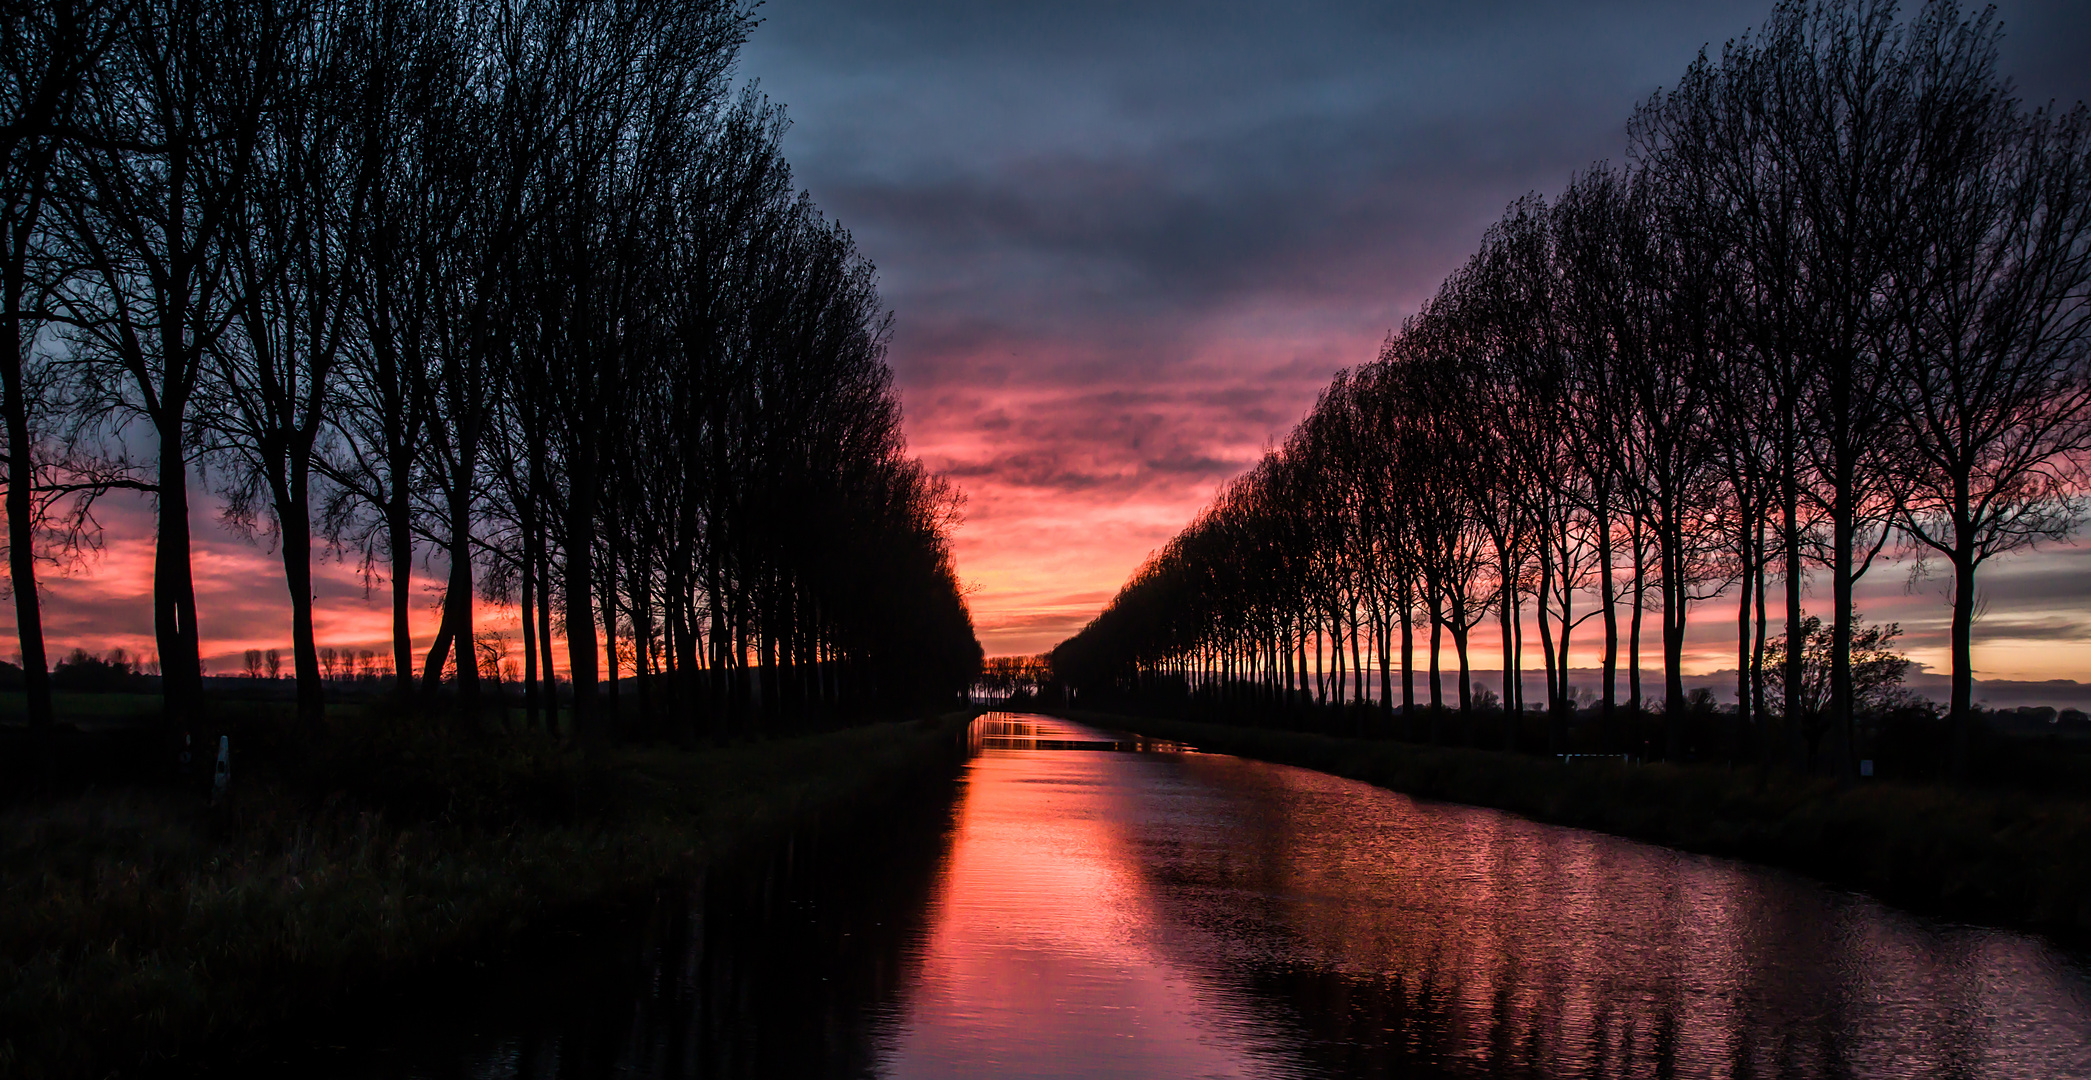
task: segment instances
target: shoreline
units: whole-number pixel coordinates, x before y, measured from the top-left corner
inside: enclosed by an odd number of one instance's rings
[[[504,955],[538,929],[578,917],[827,812],[875,810],[896,789],[931,777],[957,760],[968,710],[702,750],[615,746],[592,753],[544,746],[509,751],[485,742],[441,755],[443,738],[434,736],[335,768],[317,789],[254,777],[229,806],[210,811],[177,791],[121,789],[9,809],[0,823],[0,1074],[38,1080],[164,1073],[238,1054],[281,1026],[398,983]]]
[[[2044,934],[2075,952],[2091,949],[2091,801],[1885,782],[1838,789],[1833,780],[1749,768],[1574,762],[1495,751],[1371,740],[1071,709],[1035,708],[1043,714],[1190,744],[1199,749],[1312,769],[1416,797],[1501,809],[1543,822],[1582,828],[1693,852],[1735,858],[1797,871],[1919,913]]]

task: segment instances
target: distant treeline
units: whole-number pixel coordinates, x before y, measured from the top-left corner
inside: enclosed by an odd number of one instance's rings
[[[0,23],[0,271],[12,348],[0,367],[4,389],[7,528],[30,717],[52,720],[35,574],[40,560],[72,557],[95,542],[92,499],[118,488],[151,492],[158,510],[152,590],[161,692],[176,724],[195,716],[203,686],[188,516],[193,482],[222,497],[228,522],[280,551],[293,614],[291,660],[303,719],[322,717],[323,668],[313,631],[313,537],[339,542],[391,590],[396,686],[425,696],[447,683],[468,712],[482,693],[474,598],[520,603],[526,709],[535,723],[565,667],[578,731],[596,730],[604,654],[639,678],[627,686],[655,722],[684,727],[717,717],[887,707],[963,691],[980,657],[947,551],[957,494],[907,456],[885,351],[890,326],[871,265],[795,185],[779,146],[784,117],[733,73],[754,5],[731,0],[10,0]],[[417,558],[447,567],[438,639],[416,657],[407,628]]]
[[[1005,697],[1012,694],[1033,692],[1052,681],[1049,657],[1043,654],[991,656],[985,660],[974,684],[974,693]]]
[[[1636,714],[1644,611],[1659,616],[1667,748],[1674,757],[1694,716],[1680,679],[1687,620],[1695,603],[1730,595],[1738,668],[1730,752],[1753,745],[1766,761],[1809,758],[1810,730],[1827,730],[1848,774],[1856,714],[1869,707],[1893,628],[1861,628],[1852,587],[1890,543],[1942,564],[1953,580],[1951,713],[1956,747],[1967,746],[1977,570],[1987,559],[2067,534],[2080,520],[2091,419],[2091,120],[2084,109],[2024,108],[1998,72],[1994,16],[1934,2],[1903,19],[1891,3],[1833,1],[1779,6],[1762,28],[1699,60],[1631,118],[1629,165],[1591,167],[1554,199],[1522,198],[1372,363],[1338,375],[1302,425],[1135,574],[1102,615],[1051,654],[1055,672],[1078,688],[1173,687],[1220,700],[1369,702],[1415,708],[1415,636],[1428,626],[1429,705],[1443,705],[1441,641],[1457,652],[1459,709],[1474,710],[1468,636],[1492,618],[1505,646],[1502,705],[1521,712],[1524,646],[1536,628],[1554,744],[1575,708],[1567,678],[1570,639],[1592,618],[1602,639],[1601,713],[1611,715],[1623,637]],[[1817,568],[1828,575],[1829,626],[1802,613],[1804,579]],[[1826,654],[1824,679],[1803,669],[1811,653]]]

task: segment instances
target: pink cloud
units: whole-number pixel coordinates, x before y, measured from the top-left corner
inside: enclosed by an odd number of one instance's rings
[[[1312,310],[1285,314],[1253,313],[1217,320],[1213,326],[1128,344],[1072,327],[1064,338],[1023,339],[1019,333],[897,343],[896,364],[905,372],[932,372],[906,386],[911,447],[932,468],[956,480],[968,495],[966,519],[955,538],[956,559],[982,642],[990,654],[1041,652],[1080,628],[1148,554],[1172,537],[1216,492],[1298,422],[1336,369],[1371,358],[1387,326],[1370,323],[1359,329]]]

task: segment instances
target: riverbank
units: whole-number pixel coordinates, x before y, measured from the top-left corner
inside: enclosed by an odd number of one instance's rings
[[[188,792],[166,789],[96,791],[0,813],[0,1075],[36,1080],[132,1074],[179,1052],[227,1046],[278,1021],[433,966],[490,956],[531,926],[689,871],[714,855],[826,811],[874,812],[881,794],[950,769],[967,712],[935,718],[698,750],[616,747],[585,754],[525,736],[447,737],[395,724],[340,732],[298,761],[248,771],[217,809]]]
[[[2091,946],[2091,800],[1892,783],[1866,783],[1841,790],[1829,779],[1715,766],[1629,765],[1349,738],[1072,710],[1042,710],[1087,724],[1189,743],[1201,749],[1310,768],[1424,798],[1500,808],[1539,820],[1790,868],[1923,912],[2037,930],[2079,948]]]

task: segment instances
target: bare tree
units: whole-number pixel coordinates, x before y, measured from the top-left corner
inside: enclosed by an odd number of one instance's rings
[[[1950,131],[1930,147],[1925,183],[1902,235],[1906,243],[1880,348],[1898,361],[1890,388],[1907,453],[1893,463],[1903,530],[1919,548],[1945,558],[1952,572],[1951,707],[1954,770],[1963,774],[1973,705],[1971,650],[1976,603],[1976,571],[1988,559],[2068,534],[2081,521],[2084,453],[2091,448],[2091,130],[2091,117],[2081,105],[2067,114],[2021,115],[1993,75],[1938,108],[1931,122]]]
[[[194,719],[202,691],[197,610],[190,562],[189,469],[204,444],[193,411],[210,352],[233,326],[242,305],[228,241],[253,176],[256,150],[287,67],[283,55],[295,11],[272,0],[171,1],[131,9],[113,46],[100,59],[96,91],[78,113],[90,133],[67,164],[62,200],[68,257],[82,270],[60,295],[65,316],[87,365],[83,382],[93,403],[78,419],[101,424],[117,438],[151,438],[158,508],[153,595],[165,708],[177,729]]]
[[[29,722],[37,729],[52,723],[52,701],[35,568],[38,510],[38,449],[47,434],[37,422],[49,402],[31,358],[50,313],[46,293],[56,285],[48,238],[53,179],[64,152],[90,136],[83,116],[93,74],[114,44],[125,13],[117,3],[9,1],[0,11],[0,175],[0,311],[9,344],[0,361],[0,421],[4,421],[7,468],[5,479],[10,584],[13,589]]]
[[[2091,159],[2086,112],[2022,114],[1995,69],[1995,20],[1936,0],[1906,20],[1884,1],[1782,4],[1763,28],[1696,62],[1633,118],[1633,165],[1587,171],[1550,205],[1535,195],[1514,203],[1474,255],[1363,371],[1340,375],[1298,430],[1135,575],[1099,618],[1052,653],[1056,672],[1076,685],[1138,694],[1210,687],[1209,667],[1240,668],[1241,627],[1262,625],[1262,678],[1340,707],[1344,641],[1356,689],[1366,609],[1388,667],[1399,612],[1405,705],[1414,703],[1410,611],[1426,609],[1432,629],[1431,702],[1441,704],[1438,637],[1448,627],[1464,654],[1462,609],[1496,603],[1505,664],[1505,703],[1514,702],[1524,593],[1533,595],[1557,747],[1577,696],[1568,685],[1570,635],[1589,617],[1606,619],[1601,710],[1610,713],[1618,647],[1616,552],[1631,554],[1630,711],[1640,709],[1639,647],[1645,591],[1660,593],[1669,755],[1686,750],[1682,654],[1690,606],[1736,586],[1737,702],[1725,744],[1737,756],[1751,735],[1768,762],[1776,716],[1805,768],[1829,731],[1840,777],[1852,776],[1856,711],[1879,706],[1854,684],[1852,589],[1898,530],[1955,567],[1956,729],[1966,730],[1975,567],[1987,558],[2068,533],[2079,522],[2091,420]],[[1826,569],[1832,596],[1819,697],[1804,692],[1803,660],[1817,631],[1800,609],[1808,566]],[[1769,643],[1769,581],[1784,577],[1786,641]]]
[[[355,330],[351,299],[362,276],[358,261],[376,169],[382,112],[362,107],[379,45],[369,41],[361,11],[320,8],[288,32],[283,61],[290,70],[257,142],[255,167],[228,226],[229,271],[242,298],[235,331],[221,337],[210,351],[213,376],[202,385],[203,419],[214,432],[227,522],[251,536],[262,521],[281,554],[292,610],[293,661],[301,722],[317,725],[325,715],[314,637],[311,556],[314,469],[337,361]]]
[[[579,733],[598,738],[598,688],[614,713],[629,670],[645,716],[698,722],[701,701],[750,720],[943,695],[969,678],[980,656],[949,559],[957,495],[907,456],[884,350],[892,324],[854,240],[793,186],[779,148],[782,112],[751,91],[731,94],[733,58],[755,20],[742,2],[513,0],[474,6],[441,0],[251,0],[211,5],[155,0],[115,9],[71,7],[6,27],[28,46],[12,62],[6,203],[15,270],[7,307],[22,358],[45,316],[63,325],[78,396],[68,404],[71,433],[106,457],[56,486],[32,443],[36,388],[17,363],[8,390],[29,421],[11,427],[10,507],[128,484],[160,495],[154,602],[169,718],[192,720],[203,684],[187,525],[192,474],[214,484],[233,527],[270,536],[285,560],[300,714],[309,725],[324,717],[323,682],[369,675],[371,655],[315,646],[311,540],[315,532],[361,553],[367,582],[389,577],[398,688],[411,693],[410,589],[417,554],[446,563],[442,623],[425,659],[424,698],[450,684],[469,719],[487,662],[474,601],[521,592],[526,678],[556,715],[554,625],[566,633]],[[33,95],[69,79],[80,87],[62,110]],[[85,500],[73,502],[66,537],[92,537]],[[71,56],[106,21],[108,45],[84,64]],[[248,657],[249,674],[279,670],[274,650]],[[36,539],[18,522],[10,530],[20,559]],[[151,458],[152,479],[126,471],[138,456]],[[33,572],[16,573],[33,612]],[[46,257],[70,272],[39,276]]]

